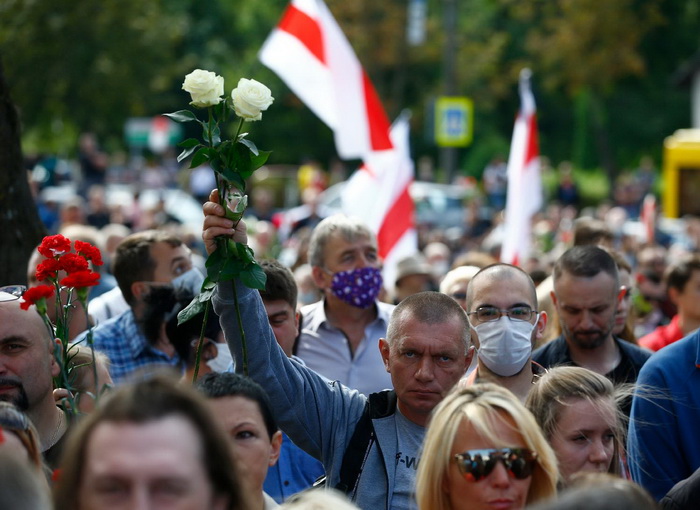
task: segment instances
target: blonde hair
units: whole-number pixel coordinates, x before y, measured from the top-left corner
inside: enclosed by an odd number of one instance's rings
[[[417,473],[416,486],[416,499],[421,510],[446,510],[450,508],[448,497],[442,486],[452,459],[451,453],[454,441],[461,424],[465,421],[472,425],[476,432],[494,443],[494,446],[501,446],[504,441],[493,434],[493,423],[499,420],[513,426],[524,442],[525,447],[537,453],[537,458],[527,498],[528,505],[551,497],[556,494],[558,475],[556,456],[541,432],[533,416],[510,391],[498,385],[490,383],[482,383],[464,388],[459,388],[447,396],[435,409],[424,441],[423,450]]]
[[[632,395],[631,388],[623,386],[616,389],[612,382],[604,376],[585,368],[572,366],[562,366],[549,369],[531,389],[526,400],[525,405],[533,414],[547,439],[551,440],[558,426],[562,411],[565,406],[571,405],[571,400],[586,400],[594,404],[603,399],[609,399],[614,406],[616,419],[614,424],[611,424],[615,440],[614,457],[611,463],[610,472],[616,474],[620,473],[620,460],[624,446],[625,416],[617,404]]]

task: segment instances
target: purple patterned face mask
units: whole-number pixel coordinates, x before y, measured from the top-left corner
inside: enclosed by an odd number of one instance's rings
[[[351,270],[334,273],[331,285],[331,291],[338,298],[346,303],[359,308],[365,309],[373,305],[382,287],[382,279],[380,269],[372,267],[364,267]]]

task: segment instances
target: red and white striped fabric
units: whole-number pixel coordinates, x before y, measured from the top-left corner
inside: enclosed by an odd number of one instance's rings
[[[408,120],[398,121],[390,133],[390,124],[375,90],[345,36],[325,4],[320,0],[292,0],[278,25],[265,42],[260,52],[260,60],[279,75],[296,95],[325,123],[334,131],[337,153],[343,159],[363,159],[365,165],[352,176],[343,192],[343,209],[347,214],[361,217],[377,235],[380,255],[384,260],[384,277],[390,289],[393,284],[394,265],[401,257],[417,252],[417,239],[414,226],[414,205],[407,190],[413,178],[413,167],[408,148]]]
[[[501,254],[500,258],[502,262],[518,265],[525,263],[531,251],[531,220],[533,215],[539,211],[542,205],[542,184],[540,170],[538,138],[535,101],[530,86],[531,70],[523,69],[520,75],[519,89],[521,104],[515,123],[508,163],[508,184]]]
[[[655,242],[656,216],[656,197],[652,194],[647,194],[644,198],[640,218],[641,222],[644,227],[644,231],[646,235],[646,243],[652,246]]]
[[[265,42],[260,52],[260,60],[279,75],[296,95],[325,123],[334,131],[336,146],[339,156],[344,159],[362,158],[372,151],[392,149],[389,133],[390,124],[374,88],[368,78],[348,41],[325,4],[319,0],[293,0],[289,5],[280,22]]]
[[[409,123],[406,115],[401,115],[391,128],[391,140],[395,148],[391,150],[374,152],[364,159],[364,165],[351,176],[342,192],[342,208],[347,215],[360,217],[377,234],[379,253],[384,262],[383,275],[386,287],[392,291],[396,274],[396,264],[403,258],[418,252],[418,243],[414,217],[414,205],[409,192],[410,185],[413,180],[414,169],[409,150]]]

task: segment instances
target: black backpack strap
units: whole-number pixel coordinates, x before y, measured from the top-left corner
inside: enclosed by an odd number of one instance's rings
[[[376,439],[375,431],[371,420],[389,416],[395,412],[397,403],[396,393],[392,390],[387,390],[371,394],[366,404],[362,415],[357,424],[345,451],[340,471],[340,481],[334,488],[348,494],[354,491],[372,446]]]

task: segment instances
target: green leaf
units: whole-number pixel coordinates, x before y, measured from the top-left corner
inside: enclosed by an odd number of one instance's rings
[[[252,264],[251,266],[240,274],[240,279],[243,284],[252,289],[264,290],[266,282],[266,275],[263,269],[257,264]]]
[[[178,313],[178,325],[182,324],[190,320],[199,314],[204,312],[206,306],[206,302],[199,301],[198,296],[191,301],[189,305]]]
[[[247,245],[240,243],[235,243],[238,256],[243,261],[247,264],[253,263],[255,262],[254,257],[254,253],[252,249]]]
[[[219,172],[225,179],[235,187],[239,189],[244,194],[246,190],[246,184],[242,177],[234,170],[227,166]]]
[[[196,296],[196,298],[199,302],[206,303],[206,302],[211,300],[213,296],[216,287],[215,286],[209,289],[203,290],[202,290],[199,295]]]
[[[251,157],[251,162],[253,169],[253,171],[259,168],[264,165],[267,161],[272,152],[273,151],[259,151],[259,154]]]
[[[245,268],[245,263],[237,258],[228,258],[225,262],[222,270],[220,274],[220,281],[228,281],[238,277]]]
[[[177,162],[181,162],[191,155],[197,148],[198,147],[192,147],[184,149],[177,157]]]
[[[247,146],[252,153],[257,156],[259,153],[257,147],[254,142],[245,138],[240,138],[238,142],[246,146]]]
[[[181,110],[176,112],[164,114],[166,116],[174,120],[174,121],[182,123],[197,120],[197,119],[194,113],[188,110]]]
[[[209,159],[209,150],[207,147],[203,147],[198,150],[191,161],[190,168],[194,168],[208,161]]]
[[[220,246],[207,257],[205,264],[207,271],[207,277],[210,281],[215,283],[219,281],[219,276],[224,264],[225,260],[224,247]]]
[[[178,146],[185,148],[190,148],[195,147],[200,144],[199,140],[198,140],[194,138],[189,138],[179,143]]]

